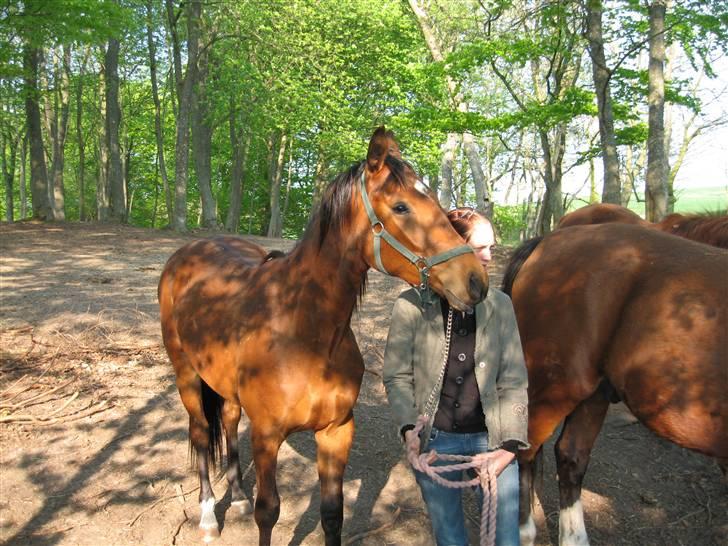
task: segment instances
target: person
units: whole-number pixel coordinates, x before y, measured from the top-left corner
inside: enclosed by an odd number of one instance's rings
[[[407,450],[417,453],[432,449],[441,454],[473,455],[488,452],[483,457],[492,461],[497,479],[496,542],[498,546],[519,545],[519,495],[518,468],[515,455],[519,449],[527,449],[527,374],[514,312],[510,299],[502,292],[491,287],[485,300],[477,305],[473,314],[453,310],[449,353],[446,357],[443,350],[450,308],[446,299],[433,295],[422,298],[414,288],[404,291],[394,303],[385,351],[383,379],[390,407]],[[447,488],[436,483],[425,474],[415,470],[415,475],[430,517],[437,546],[468,545],[462,501],[462,489]],[[486,217],[471,209],[459,208],[447,213],[452,225],[473,250],[485,268],[491,259],[491,251],[495,241],[493,227]],[[423,415],[432,390],[440,392],[436,410],[429,418],[432,427],[427,437],[421,438],[413,431],[418,416]],[[442,477],[458,482],[463,479],[463,472],[447,472]],[[446,369],[441,384],[437,385],[443,365]],[[482,505],[482,491],[477,487],[478,502]],[[448,464],[439,460],[432,464]]]

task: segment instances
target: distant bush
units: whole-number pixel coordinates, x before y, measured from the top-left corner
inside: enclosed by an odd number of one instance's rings
[[[520,235],[525,226],[526,208],[526,204],[520,204],[516,205],[494,205],[494,224],[499,243],[507,245],[514,245],[520,243]]]

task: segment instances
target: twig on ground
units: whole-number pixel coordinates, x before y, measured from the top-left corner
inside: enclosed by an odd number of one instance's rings
[[[669,526],[673,526],[694,515],[696,515],[704,511],[705,509],[706,508],[701,508],[699,509],[694,511],[687,514],[672,522],[667,523]]]
[[[346,540],[341,543],[345,546],[352,544],[357,541],[369,536],[379,533],[386,529],[390,527],[395,523],[399,516],[401,512],[400,507],[397,507],[392,516],[391,521],[380,526],[378,528],[361,533],[346,538]]]
[[[10,404],[6,403],[10,400],[0,404],[0,409],[8,409],[22,407],[26,407],[31,402],[33,402],[48,395],[52,394],[57,391],[60,390],[70,384],[74,380],[72,379],[59,386],[47,391],[45,391],[29,398],[21,401],[14,404]]]
[[[182,510],[183,516],[180,522],[179,523],[176,527],[174,532],[172,536],[171,542],[172,546],[176,545],[176,543],[177,537],[183,525],[187,522],[189,518],[185,510],[184,509]]]

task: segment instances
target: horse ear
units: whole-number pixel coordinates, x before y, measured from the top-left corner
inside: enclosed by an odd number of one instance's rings
[[[369,170],[374,173],[379,172],[384,164],[387,156],[390,155],[399,159],[401,155],[398,143],[396,141],[392,131],[387,131],[384,126],[379,126],[375,131],[370,141],[367,156],[367,165]]]

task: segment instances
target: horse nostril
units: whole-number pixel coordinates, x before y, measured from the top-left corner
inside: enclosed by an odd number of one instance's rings
[[[477,302],[484,300],[487,294],[487,288],[478,275],[474,273],[471,273],[469,281],[469,292],[472,299]]]

